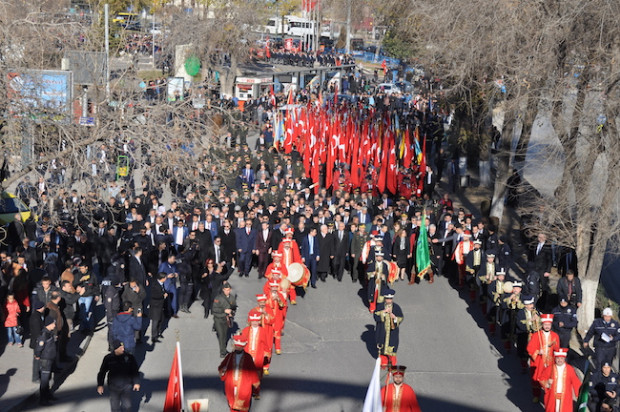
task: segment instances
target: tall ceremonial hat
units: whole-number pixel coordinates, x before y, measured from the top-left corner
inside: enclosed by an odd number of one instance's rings
[[[279,283],[276,281],[271,281],[273,282],[269,282],[270,289],[271,288],[277,288],[279,287]]]
[[[376,251],[375,254],[376,257],[380,256],[382,257],[384,256],[384,252],[382,251]]]
[[[500,269],[496,271],[496,276],[505,276],[506,274],[506,272],[504,268],[500,268]]]
[[[406,366],[402,365],[394,365],[391,370],[392,375],[395,376],[397,375],[404,376],[405,370],[406,370]]]
[[[233,336],[233,344],[236,346],[245,347],[247,344],[247,340],[241,335],[237,335]]]
[[[541,322],[544,323],[552,323],[553,321],[554,315],[552,314],[541,314]]]
[[[267,296],[264,294],[257,294],[256,296],[256,300],[259,302],[268,300],[267,299]]]
[[[522,300],[523,304],[527,305],[528,304],[534,304],[534,297],[529,295],[526,295],[522,297]],[[514,288],[514,283],[513,286]]]
[[[557,350],[559,351],[554,351],[553,353],[555,357],[567,357],[568,352],[568,348],[561,348]]]
[[[274,258],[278,257],[280,258],[282,257],[282,253],[276,250],[275,249],[272,253],[272,257]]]
[[[482,241],[478,239],[474,240],[473,243],[474,245],[479,244],[477,245],[482,245]]]
[[[250,310],[250,311],[248,314],[248,321],[260,321],[261,319],[261,313],[255,310]]]
[[[463,237],[471,237],[471,232],[469,230],[465,230],[463,233]]]
[[[285,235],[291,235],[291,237],[294,233],[294,229],[290,227],[288,227],[285,231]]]
[[[383,293],[384,298],[389,299],[393,299],[395,295],[395,291],[392,289],[386,289],[384,295]]]
[[[523,282],[519,281],[514,281],[513,284],[513,288],[516,287],[522,288],[523,286]]]

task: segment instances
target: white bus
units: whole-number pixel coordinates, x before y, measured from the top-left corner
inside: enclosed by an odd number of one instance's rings
[[[289,22],[287,18],[273,17],[267,21],[266,26],[263,26],[263,33],[277,35],[283,35],[288,34],[289,30]]]
[[[290,36],[296,36],[300,37],[311,36],[315,34],[315,28],[316,22],[312,20],[307,19],[294,16],[287,16],[289,25],[288,34]]]

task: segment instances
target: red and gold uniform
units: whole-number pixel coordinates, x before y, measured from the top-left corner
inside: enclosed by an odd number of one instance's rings
[[[252,309],[260,315],[260,325],[265,331],[268,355],[263,366],[263,375],[269,375],[269,367],[273,351],[274,335],[274,326],[275,314],[266,306],[267,296],[266,294],[256,295],[258,306]]]
[[[249,326],[245,328],[241,331],[241,337],[248,342],[244,349],[244,350],[251,355],[259,375],[262,376],[266,360],[271,357],[271,353],[268,342],[271,337],[267,335],[267,330],[259,325],[262,317],[261,313],[253,310],[251,310],[248,316]]]
[[[559,336],[554,332],[550,330],[553,319],[553,314],[541,314],[542,329],[533,333],[527,346],[527,351],[530,358],[530,371],[532,382],[533,395],[535,399],[540,397],[540,387],[538,383],[544,370],[555,362],[553,353],[560,349]]]
[[[288,272],[287,268],[290,263],[286,264],[283,260],[283,253],[275,250],[272,254],[273,262],[269,264],[265,272],[265,276],[269,282],[273,280],[271,275],[273,270],[279,270],[281,273],[281,278],[288,279]],[[297,298],[295,287],[296,286],[290,285],[286,291],[290,300],[291,304],[296,305],[296,296]],[[265,293],[269,293],[268,287],[267,289],[263,289]],[[289,256],[293,254],[291,252],[287,252]]]
[[[459,283],[459,287],[463,288],[466,275],[466,258],[469,252],[473,250],[473,243],[471,240],[471,234],[469,231],[465,231],[463,235],[463,239],[458,244],[453,254],[453,260],[457,263],[458,271]]]
[[[283,292],[279,290],[279,283],[275,282],[270,282],[270,292],[267,296],[266,307],[268,312],[273,313],[273,332],[276,354],[281,354],[281,341],[282,331],[284,327],[284,315],[287,305],[286,300],[286,296]]]
[[[252,397],[259,386],[259,376],[255,367],[252,357],[242,349],[248,343],[240,337],[236,337],[233,341],[235,345],[235,351],[228,354],[224,359],[218,368],[221,380],[224,381],[225,388],[225,392],[231,412],[244,411],[249,411]]]
[[[544,369],[540,375],[539,382],[545,391],[544,402],[546,412],[571,412],[574,410],[573,403],[573,397],[579,394],[581,383],[572,366],[565,363],[566,356],[568,352],[568,349],[563,348],[553,353],[556,359],[555,363]],[[558,362],[557,358],[563,358],[564,361]]]
[[[405,367],[403,366],[395,366],[392,371],[393,382],[385,386],[381,389],[381,394],[382,404],[384,407],[384,412],[421,412],[417,397],[412,387],[403,382],[404,371]]]

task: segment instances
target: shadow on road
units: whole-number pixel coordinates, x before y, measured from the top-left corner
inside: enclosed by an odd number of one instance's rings
[[[284,377],[269,377],[264,379],[261,386],[263,397],[272,407],[271,412],[298,411],[316,411],[332,403],[334,398],[346,398],[358,400],[361,407],[368,386],[330,380],[307,379]],[[157,379],[151,380],[143,378],[141,391],[134,394],[133,399],[133,412],[142,409],[157,410],[164,406],[150,404],[153,394],[158,392],[165,393],[167,385],[167,379]],[[475,408],[437,398],[422,396],[418,396],[421,409],[427,411],[476,412],[494,411],[493,407],[484,408],[479,407]],[[54,404],[58,406],[66,406],[68,410],[73,410],[76,403],[87,404],[88,400],[97,398],[95,383],[66,392],[60,391],[55,394],[59,399]],[[223,384],[218,375],[192,376],[184,376],[184,387],[186,391],[193,390],[203,390],[207,388],[221,390],[222,401],[224,399]],[[34,400],[23,409],[25,410],[40,410],[40,406]],[[311,400],[306,396],[300,396],[297,400],[293,400],[295,395],[314,395]],[[107,387],[104,396],[108,395]],[[164,399],[162,394],[158,399]]]
[[[375,359],[377,355],[377,348],[375,334],[375,325],[368,324],[364,326],[367,328],[360,336],[361,340],[365,342],[368,353]]]

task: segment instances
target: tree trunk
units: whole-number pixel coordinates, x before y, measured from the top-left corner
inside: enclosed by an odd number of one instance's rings
[[[583,337],[594,320],[594,311],[596,304],[596,296],[599,283],[600,271],[596,279],[587,277],[581,279],[582,290],[583,294],[582,301],[582,305],[577,312],[578,318],[578,325],[577,330],[581,335]]]
[[[506,114],[505,126],[500,139],[500,146],[499,151],[496,157],[496,174],[490,216],[497,218],[500,226],[504,213],[504,207],[507,190],[507,181],[510,175],[510,159],[511,143],[513,136],[514,129],[516,121],[510,112]]]

